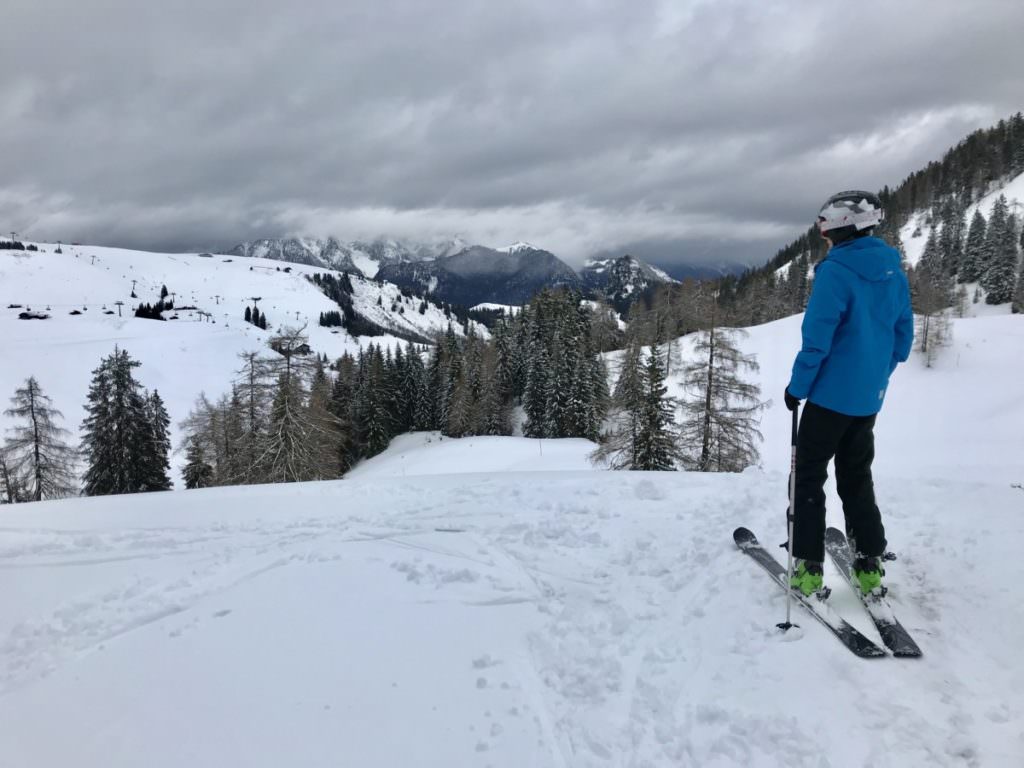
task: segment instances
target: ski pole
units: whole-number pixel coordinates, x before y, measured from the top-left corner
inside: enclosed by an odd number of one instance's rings
[[[793,573],[793,550],[795,506],[795,486],[799,404],[792,412],[791,443],[791,463],[789,481],[789,505],[787,511],[788,545],[786,618],[785,622],[776,626],[784,632],[795,625],[791,621],[792,589],[790,585]]]

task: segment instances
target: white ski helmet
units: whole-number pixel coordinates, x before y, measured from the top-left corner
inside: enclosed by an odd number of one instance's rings
[[[830,197],[819,211],[817,223],[822,234],[832,230],[848,227],[853,227],[858,232],[878,226],[884,220],[884,213],[880,199],[873,193],[857,190],[851,190],[838,193]]]

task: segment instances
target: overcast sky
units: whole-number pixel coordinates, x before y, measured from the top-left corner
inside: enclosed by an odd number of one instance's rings
[[[345,240],[381,236],[431,238],[453,235],[494,246],[525,239],[576,264],[593,253],[629,250],[662,264],[725,261],[764,262],[808,225],[826,195],[844,188],[895,185],[970,132],[1024,108],[1024,1],[951,2],[629,1],[278,0],[6,0],[0,18],[0,228],[31,238],[171,250],[202,250],[263,236],[333,234]]]

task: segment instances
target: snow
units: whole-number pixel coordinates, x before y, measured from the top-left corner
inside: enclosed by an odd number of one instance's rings
[[[678,283],[679,281],[671,277],[668,273],[661,269],[653,265],[648,264],[648,266],[654,274],[666,282],[671,283]]]
[[[525,250],[540,250],[528,243],[520,241],[511,245],[494,249],[497,251],[512,254]]]
[[[444,474],[512,472],[590,471],[596,469],[587,457],[596,447],[594,443],[579,439],[544,440],[491,436],[482,436],[463,439],[446,438],[437,432],[404,434],[395,439],[387,453],[364,462],[352,470],[347,477],[361,479]]]
[[[507,305],[485,302],[473,306],[472,310],[500,310],[508,314],[516,315],[523,307],[515,305]]]
[[[372,278],[376,275],[380,268],[380,264],[364,252],[360,250],[351,250],[350,257],[353,264],[365,277]]]
[[[733,527],[747,524],[767,543],[783,541],[789,420],[780,398],[799,339],[799,316],[751,328],[741,347],[758,355],[764,396],[776,400],[763,416],[763,466],[735,475],[595,472],[588,442],[406,435],[341,481],[70,500],[2,508],[0,543],[0,764],[15,766],[406,766],[585,767],[596,766],[1020,766],[1024,760],[1024,606],[1021,602],[1024,489],[1024,403],[1019,396],[1024,320],[1007,314],[954,321],[954,343],[929,370],[917,356],[897,370],[877,428],[876,489],[891,547],[900,557],[886,575],[896,613],[924,650],[923,660],[858,660],[808,617],[784,636],[773,627],[785,614],[785,597],[730,541]],[[827,563],[832,605],[871,638],[879,639],[855,597]],[[841,506],[829,481],[829,523],[842,526]],[[73,352],[44,339],[34,350]]]
[[[1005,195],[1010,205],[1010,212],[1021,216],[1020,206],[1024,201],[1024,172],[1005,184],[982,198],[976,203],[968,208],[966,214],[966,221],[968,225],[976,210],[980,209],[986,220],[990,217],[995,203],[1000,195]]]

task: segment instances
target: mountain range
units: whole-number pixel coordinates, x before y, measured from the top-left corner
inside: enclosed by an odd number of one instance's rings
[[[565,286],[608,301],[623,313],[633,301],[654,285],[675,281],[667,273],[631,255],[588,261],[578,273],[549,251],[521,241],[503,249],[468,244],[458,238],[425,243],[387,239],[343,243],[334,237],[323,239],[296,237],[281,239],[264,239],[241,243],[227,251],[228,255],[278,260],[356,273],[365,277],[393,283],[403,289],[432,296],[440,301],[470,307],[483,303],[510,305],[523,304],[542,288]]]
[[[332,237],[324,239],[301,237],[262,239],[240,243],[225,251],[225,255],[269,259],[357,273],[372,279],[382,266],[403,263],[429,261],[449,256],[460,252],[468,247],[467,243],[458,238],[428,242],[413,242],[382,238],[372,241],[355,241],[344,243]]]

